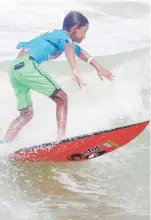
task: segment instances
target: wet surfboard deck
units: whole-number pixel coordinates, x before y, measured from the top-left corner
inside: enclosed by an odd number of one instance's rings
[[[64,139],[59,142],[52,142],[21,149],[21,150],[15,152],[10,158],[15,161],[38,162],[46,162],[50,161],[57,162],[67,162],[71,161],[75,162],[80,161],[84,161],[98,157],[104,155],[120,148],[128,143],[140,134],[146,127],[149,123],[149,121],[139,123],[130,125],[109,130],[104,131],[100,131],[71,138]]]

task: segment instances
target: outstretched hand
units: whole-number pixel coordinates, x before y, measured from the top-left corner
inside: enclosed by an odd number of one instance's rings
[[[103,76],[104,77],[109,80],[111,81],[115,79],[114,78],[113,74],[109,71],[105,69],[101,69],[97,70],[97,73],[100,79],[103,80]]]
[[[81,89],[84,84],[82,81],[82,80],[78,72],[77,71],[73,71],[73,75],[72,78],[76,83],[80,89]]]

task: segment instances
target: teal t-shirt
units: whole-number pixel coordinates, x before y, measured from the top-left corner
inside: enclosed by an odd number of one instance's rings
[[[73,42],[71,38],[65,30],[55,30],[52,32],[48,32],[41,35],[35,38],[28,42],[20,42],[17,46],[16,48],[19,49],[23,48],[27,50],[30,56],[32,56],[38,64],[39,64],[50,59],[55,59],[61,55],[64,52],[66,43],[68,42],[70,44],[74,46],[74,47],[75,54],[79,54],[81,51],[81,50],[80,46],[74,43]]]

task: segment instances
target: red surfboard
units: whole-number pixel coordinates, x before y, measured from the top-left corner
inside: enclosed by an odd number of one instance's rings
[[[17,151],[12,155],[12,159],[16,161],[39,162],[53,161],[57,162],[82,161],[94,158],[106,154],[115,150],[121,147],[129,142],[141,133],[145,128],[148,125],[149,121],[144,122],[140,123],[105,131],[96,132],[88,134],[81,136],[74,137],[69,139],[69,138],[62,140],[59,142],[53,142],[30,147],[21,149],[22,150]]]

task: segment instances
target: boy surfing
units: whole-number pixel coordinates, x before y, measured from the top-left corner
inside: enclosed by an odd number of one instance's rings
[[[72,74],[72,78],[77,84],[81,89],[83,85],[80,75],[77,70],[76,60],[75,55],[80,59],[92,65],[96,70],[99,78],[102,80],[105,78],[109,80],[113,80],[113,74],[98,64],[93,57],[92,57],[77,44],[81,43],[83,41],[89,28],[89,24],[88,20],[85,16],[80,13],[75,11],[72,11],[66,15],[63,22],[63,26],[61,30],[55,30],[52,32],[48,32],[41,35],[33,39],[28,42],[21,42],[17,45],[17,49],[21,49],[16,59],[12,63],[9,73],[10,81],[14,89],[17,101],[17,107],[20,113],[18,117],[12,121],[5,135],[4,142],[12,142],[27,123],[31,121],[33,117],[33,108],[32,101],[30,95],[30,90],[33,90],[45,95],[49,98],[56,103],[56,109],[57,129],[58,127],[57,136],[57,140],[64,138],[66,134],[67,111],[68,105],[68,99],[67,94],[63,91],[61,87],[45,70],[41,68],[40,64],[46,61],[57,58],[64,52],[67,59],[70,65]]]

